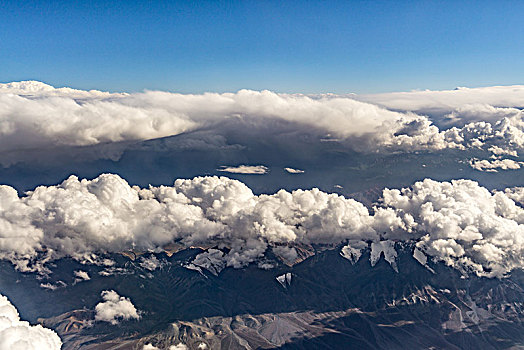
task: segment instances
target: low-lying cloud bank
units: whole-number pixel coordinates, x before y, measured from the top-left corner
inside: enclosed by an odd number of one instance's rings
[[[524,267],[524,230],[523,187],[492,193],[470,180],[439,182],[427,179],[403,190],[385,189],[379,204],[370,210],[357,201],[314,189],[289,192],[281,190],[271,195],[256,195],[242,182],[224,177],[200,177],[176,180],[173,186],[141,188],[130,185],[117,175],[105,174],[91,180],[80,180],[73,176],[56,186],[41,186],[21,197],[10,186],[0,186],[0,258],[11,260],[21,270],[43,270],[45,262],[67,256],[87,262],[98,262],[97,254],[133,249],[161,252],[166,245],[175,242],[186,247],[202,245],[217,247],[200,254],[195,260],[195,266],[235,267],[239,268],[260,260],[268,249],[277,249],[291,260],[298,255],[293,244],[333,244],[346,243],[356,254],[370,242],[412,242],[423,253],[458,269],[486,276],[502,276],[513,269]]]
[[[21,321],[17,310],[4,295],[0,295],[0,350],[57,350],[61,349],[62,343],[59,337],[55,332],[40,325],[31,326],[27,321]]]
[[[294,123],[318,135],[329,135],[329,139],[343,141],[356,151],[396,150],[400,151],[482,148],[514,155],[524,147],[524,124],[521,110],[513,107],[524,88],[514,86],[511,90],[499,87],[487,88],[469,93],[465,100],[459,92],[430,92],[447,95],[444,100],[431,102],[432,98],[426,98],[424,108],[447,108],[446,120],[460,120],[455,127],[441,130],[427,117],[411,113],[421,111],[417,104],[419,93],[415,97],[402,98],[395,95],[381,99],[379,95],[366,99],[373,103],[359,101],[358,96],[281,94],[265,91],[241,90],[235,93],[208,93],[197,95],[150,91],[132,94],[74,90],[69,88],[54,88],[43,83],[30,81],[5,84],[0,84],[0,150],[4,155],[0,163],[7,165],[15,161],[10,152],[58,147],[81,146],[159,138],[202,129],[220,131],[228,121],[242,121],[243,127],[258,130],[262,137],[283,126],[279,122]],[[492,90],[497,91],[489,101],[495,105],[487,105],[482,98]],[[402,111],[395,111],[373,104],[378,103],[389,108],[401,107]],[[402,103],[392,103],[401,99]],[[502,89],[506,94],[498,93]]]

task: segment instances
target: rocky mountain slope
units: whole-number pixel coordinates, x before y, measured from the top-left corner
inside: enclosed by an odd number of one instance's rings
[[[398,272],[381,256],[375,266],[371,266],[369,250],[354,264],[340,254],[340,249],[317,250],[315,254],[292,266],[285,265],[277,256],[267,256],[277,267],[265,271],[253,265],[243,269],[226,268],[217,275],[205,269],[196,270],[186,268],[188,262],[202,250],[196,249],[179,251],[170,256],[163,254],[143,256],[112,256],[117,265],[110,267],[81,265],[68,259],[59,260],[46,278],[32,274],[21,275],[6,263],[2,263],[0,287],[17,304],[22,315],[57,331],[65,343],[63,349],[142,349],[146,343],[165,350],[174,344],[183,343],[191,349],[269,349],[273,348],[290,349],[318,348],[335,349],[399,349],[403,348],[488,349],[524,347],[524,272],[515,270],[509,278],[491,279],[465,275],[440,263],[429,261],[426,267],[413,258],[413,247],[396,245],[400,255],[395,260]],[[95,321],[94,305],[99,301],[100,292],[109,287],[131,299],[140,313],[140,320],[123,321],[116,325]],[[91,278],[84,281],[72,280],[73,271],[83,269]],[[154,257],[156,264],[145,264]]]

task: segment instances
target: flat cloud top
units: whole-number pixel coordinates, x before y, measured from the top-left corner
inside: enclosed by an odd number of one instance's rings
[[[469,180],[439,182],[427,179],[403,190],[385,189],[378,205],[373,208],[373,214],[358,201],[316,189],[288,191],[281,190],[271,195],[256,195],[242,182],[224,177],[200,177],[176,180],[173,186],[142,188],[130,185],[117,175],[105,174],[91,180],[80,180],[73,176],[56,186],[41,186],[21,197],[10,186],[0,186],[0,258],[11,260],[21,270],[45,270],[45,262],[67,256],[83,261],[96,263],[96,253],[117,252],[131,248],[159,252],[169,243],[176,242],[186,247],[203,244],[229,248],[227,254],[213,248],[194,259],[197,266],[243,267],[262,258],[267,249],[290,244],[336,244],[348,242],[352,251],[361,249],[365,242],[397,241],[414,243],[422,252],[455,268],[485,276],[502,276],[513,269],[524,267],[524,210],[522,206],[522,187],[493,193]],[[296,256],[296,251],[291,247],[282,253],[290,257]]]
[[[463,89],[455,91],[419,92],[365,96],[280,94],[268,91],[241,90],[235,93],[206,93],[198,95],[150,91],[130,94],[57,88],[38,82],[29,81],[0,84],[0,164],[9,165],[22,159],[25,150],[50,150],[57,147],[83,146],[155,139],[204,129],[213,130],[218,136],[228,121],[243,120],[243,127],[255,130],[258,138],[263,138],[283,126],[275,121],[290,123],[324,136],[323,140],[345,141],[349,147],[361,152],[373,152],[377,150],[398,150],[408,152],[418,150],[439,150],[444,148],[497,150],[498,155],[516,155],[524,146],[524,125],[522,113],[516,106],[520,106],[524,89],[520,86],[473,89]],[[415,114],[410,111],[424,112],[423,108],[430,110],[439,108],[445,111],[444,119],[457,126],[440,130],[428,117]],[[396,111],[387,108],[401,109]]]
[[[450,112],[463,106],[473,106],[471,105],[484,106],[524,108],[524,85],[515,85],[513,86],[497,86],[473,88],[460,87],[453,90],[432,91],[430,90],[419,90],[407,92],[397,92],[376,94],[358,95],[354,95],[356,99],[373,103],[389,108],[397,110],[414,111],[420,112],[432,110],[438,110],[442,112]]]

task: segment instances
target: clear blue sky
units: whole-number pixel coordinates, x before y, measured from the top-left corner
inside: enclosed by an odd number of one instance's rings
[[[455,87],[518,84],[524,83],[524,1],[263,1],[95,1],[19,1],[1,0],[0,5],[0,78],[2,82],[33,79],[59,86],[116,91],[140,91],[144,89],[158,89],[185,92],[220,91],[235,91],[242,88],[263,89],[285,92],[354,92],[361,93],[421,89],[442,89]]]

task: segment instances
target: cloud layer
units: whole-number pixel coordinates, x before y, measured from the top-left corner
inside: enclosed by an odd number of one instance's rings
[[[17,159],[10,153],[27,150],[74,146],[82,146],[159,138],[199,130],[215,130],[217,134],[228,122],[241,121],[244,128],[258,131],[261,137],[290,123],[330,140],[344,141],[353,149],[366,152],[382,149],[410,151],[427,149],[496,147],[509,155],[524,147],[524,124],[520,110],[513,107],[524,88],[512,87],[515,92],[508,97],[502,93],[510,90],[497,87],[471,92],[464,99],[462,90],[447,92],[425,92],[401,94],[366,96],[361,98],[392,108],[402,107],[400,112],[357,100],[358,96],[279,94],[268,91],[241,90],[235,93],[208,93],[196,95],[151,91],[131,94],[76,90],[68,88],[54,88],[40,82],[0,83],[0,150],[3,154],[0,160],[6,166]],[[455,128],[441,130],[427,117],[414,114],[412,110],[420,112],[423,108],[445,108],[445,120],[460,120]],[[489,105],[481,99],[486,95],[494,95],[489,101],[498,106]],[[430,94],[422,105],[418,107],[420,95]],[[435,96],[447,96],[442,101],[431,99]]]
[[[173,186],[141,188],[130,185],[117,175],[105,174],[91,180],[80,180],[73,176],[56,186],[41,186],[21,197],[9,186],[0,186],[0,258],[11,260],[21,270],[41,270],[47,261],[68,256],[84,261],[97,263],[97,254],[104,252],[117,252],[127,249],[162,251],[166,245],[175,242],[187,247],[198,245],[213,247],[198,256],[192,264],[217,272],[227,266],[238,268],[261,259],[269,248],[292,261],[298,256],[293,244],[337,244],[349,241],[350,252],[356,253],[370,242],[392,241],[416,243],[422,252],[454,267],[488,276],[501,276],[512,269],[524,266],[524,209],[516,203],[522,200],[522,188],[514,188],[501,192],[491,193],[473,181],[459,180],[450,183],[427,180],[415,183],[411,189],[384,190],[380,203],[370,212],[363,204],[336,194],[325,193],[317,189],[288,192],[283,189],[272,195],[256,195],[242,182],[223,177],[200,177],[176,180]]]
[[[17,310],[4,295],[0,295],[0,350],[57,350],[61,349],[62,342],[55,332],[40,325],[33,326],[25,321],[21,321]]]
[[[80,146],[100,143],[150,139],[179,134],[186,131],[214,125],[232,118],[278,119],[305,124],[343,136],[371,134],[380,134],[384,131],[397,129],[405,120],[411,120],[415,118],[347,98],[312,99],[306,96],[277,94],[269,91],[256,91],[242,90],[236,93],[189,95],[150,91],[136,94],[110,94],[97,91],[82,91],[65,88],[57,89],[39,82],[23,82],[19,83],[0,84],[0,130],[2,151],[35,147],[49,147],[59,145],[69,145]]]
[[[459,116],[467,122],[476,121],[496,121],[501,119],[505,116],[508,109],[520,109],[524,108],[524,86],[520,85],[513,86],[498,86],[475,88],[470,88],[462,87],[451,90],[433,91],[429,90],[362,95],[350,95],[355,99],[379,105],[389,109],[415,112],[419,114],[432,114],[436,112],[441,115],[447,115],[452,114],[458,117]]]

